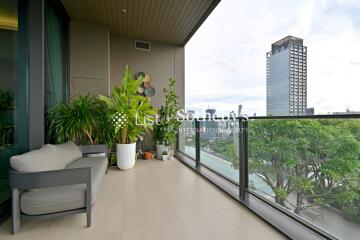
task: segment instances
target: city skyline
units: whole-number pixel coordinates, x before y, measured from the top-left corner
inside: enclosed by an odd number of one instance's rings
[[[265,53],[269,50],[269,45],[287,35],[291,35],[306,39],[306,45],[309,49],[308,74],[308,99],[307,106],[315,108],[315,114],[326,114],[332,112],[360,111],[360,103],[357,91],[360,87],[357,77],[360,73],[360,21],[355,10],[360,8],[360,1],[345,1],[340,4],[336,1],[322,1],[306,0],[301,2],[295,1],[288,1],[284,3],[261,1],[255,2],[229,1],[222,1],[204,25],[195,35],[186,47],[186,109],[205,109],[209,107],[215,108],[225,112],[236,111],[239,104],[243,104],[243,112],[249,115],[266,115],[266,84]]]

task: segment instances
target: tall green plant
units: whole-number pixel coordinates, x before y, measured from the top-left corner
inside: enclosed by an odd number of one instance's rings
[[[137,95],[137,91],[143,81],[143,77],[139,77],[138,79],[133,79],[130,68],[127,65],[123,77],[122,82],[120,87],[115,86],[110,97],[100,95],[99,98],[107,104],[110,117],[112,118],[115,123],[115,129],[114,131],[118,139],[118,143],[122,144],[133,143],[146,131],[152,129],[152,124],[148,123],[148,118],[155,115],[156,113],[155,109],[151,106],[149,98]],[[122,119],[121,124],[116,124],[116,119],[120,118]]]
[[[49,110],[48,113],[49,135],[55,139],[55,141],[59,143],[70,140],[78,142],[82,144],[90,144],[105,143],[111,146],[111,142],[113,142],[112,130],[111,125],[107,116],[106,105],[101,101],[93,96],[85,95],[87,96],[78,96],[68,103],[61,103]]]
[[[155,132],[157,140],[161,142],[165,142],[166,145],[170,145],[176,142],[176,135],[179,128],[181,124],[177,117],[177,113],[180,109],[178,101],[178,97],[175,93],[175,80],[170,78],[169,83],[169,89],[164,88],[163,93],[165,96],[165,105],[161,106],[159,113],[159,120],[156,126]]]

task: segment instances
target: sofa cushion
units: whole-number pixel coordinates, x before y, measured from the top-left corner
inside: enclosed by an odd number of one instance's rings
[[[66,211],[77,209],[85,207],[85,193],[86,188],[85,184],[78,184],[76,185],[40,189],[38,189],[22,193],[20,197],[20,208],[23,213],[30,215],[48,214],[51,213]],[[82,158],[74,162],[66,168],[74,168],[91,167],[92,191],[92,204],[95,203],[96,196],[99,190],[107,168],[107,157],[93,157],[91,158]]]
[[[65,169],[66,165],[59,157],[55,149],[50,145],[45,145],[39,149],[28,152],[21,155],[11,156],[10,161],[11,167],[15,170],[23,172],[32,172],[45,171]]]
[[[59,157],[64,161],[65,165],[67,165],[81,158],[82,157],[82,153],[78,147],[76,146],[74,142],[68,141],[70,142],[62,143],[64,144],[53,145],[58,153]]]
[[[66,186],[50,188],[38,189],[22,193],[20,197],[20,208],[22,213],[29,215],[35,215],[46,214],[77,209],[85,207],[85,185],[72,185],[70,186]]]
[[[106,171],[107,171],[108,161],[107,157],[84,157],[70,164],[66,167],[67,169],[78,168],[91,167],[92,190],[92,200],[95,201],[96,195],[104,175],[105,175]]]

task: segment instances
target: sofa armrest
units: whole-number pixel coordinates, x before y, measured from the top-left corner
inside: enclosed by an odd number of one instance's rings
[[[20,202],[20,190],[37,189],[70,185],[81,184],[86,184],[86,198],[85,200],[86,204],[87,222],[87,226],[90,227],[91,223],[91,193],[92,189],[91,184],[91,167],[84,168],[79,168],[59,170],[50,171],[34,172],[22,172],[11,170],[9,172],[9,184],[11,188],[12,194],[12,233],[14,234],[19,231],[20,225],[20,217],[21,213]]]
[[[57,170],[52,171],[32,172],[22,172],[11,170],[9,172],[9,184],[11,188],[24,189],[35,189],[60,186],[80,184],[87,184],[87,191],[91,191],[91,167],[87,167],[85,168],[80,168]]]
[[[93,145],[80,145],[79,148],[81,151],[83,155],[90,154],[94,154],[105,153],[105,156],[108,156],[108,150],[106,145],[102,144],[95,144]]]

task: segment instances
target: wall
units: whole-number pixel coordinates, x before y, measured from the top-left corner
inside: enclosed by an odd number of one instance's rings
[[[154,107],[160,107],[164,102],[164,97],[162,93],[162,89],[168,86],[168,81],[170,77],[176,78],[176,92],[179,97],[180,105],[184,106],[185,93],[184,92],[184,47],[158,43],[151,43],[151,51],[138,50],[134,48],[134,39],[128,39],[110,35],[107,27],[102,25],[73,20],[70,23],[70,82],[70,89],[71,95],[91,93],[108,95],[113,87],[120,84],[125,67],[127,63],[134,73],[142,71],[148,74],[152,77],[152,84],[156,91],[156,95],[150,99]]]
[[[180,101],[181,106],[184,106],[184,47],[158,43],[151,43],[151,47],[150,51],[140,50],[134,48],[135,43],[134,39],[123,38],[116,36],[110,36],[110,44],[111,48],[110,61],[110,70],[111,74],[110,82],[112,87],[121,83],[121,78],[127,63],[134,73],[141,71],[150,75],[152,79],[152,86],[155,88],[156,92],[155,96],[151,98],[152,105],[155,107],[160,107],[164,102],[164,97],[162,91],[164,87],[168,88],[168,79],[171,77],[176,79],[176,85],[175,89]]]
[[[110,88],[110,67],[109,58],[110,54],[109,43],[109,31],[106,26],[78,21],[70,21],[70,31],[69,35],[70,41],[70,89],[71,95],[91,93],[92,94],[101,94],[108,95]]]
[[[91,93],[109,95],[114,85],[120,85],[123,73],[127,64],[134,73],[141,71],[150,75],[152,79],[152,85],[156,91],[155,96],[151,97],[151,102],[154,107],[159,108],[165,101],[162,91],[164,87],[168,88],[168,81],[170,77],[175,78],[176,82],[175,90],[179,98],[180,105],[184,107],[185,98],[184,79],[185,75],[184,54],[184,47],[159,43],[151,43],[151,50],[149,51],[135,49],[135,40],[110,35],[106,26],[78,21],[70,21],[70,89],[71,95]],[[154,143],[150,137],[145,137],[145,149],[151,149]]]

